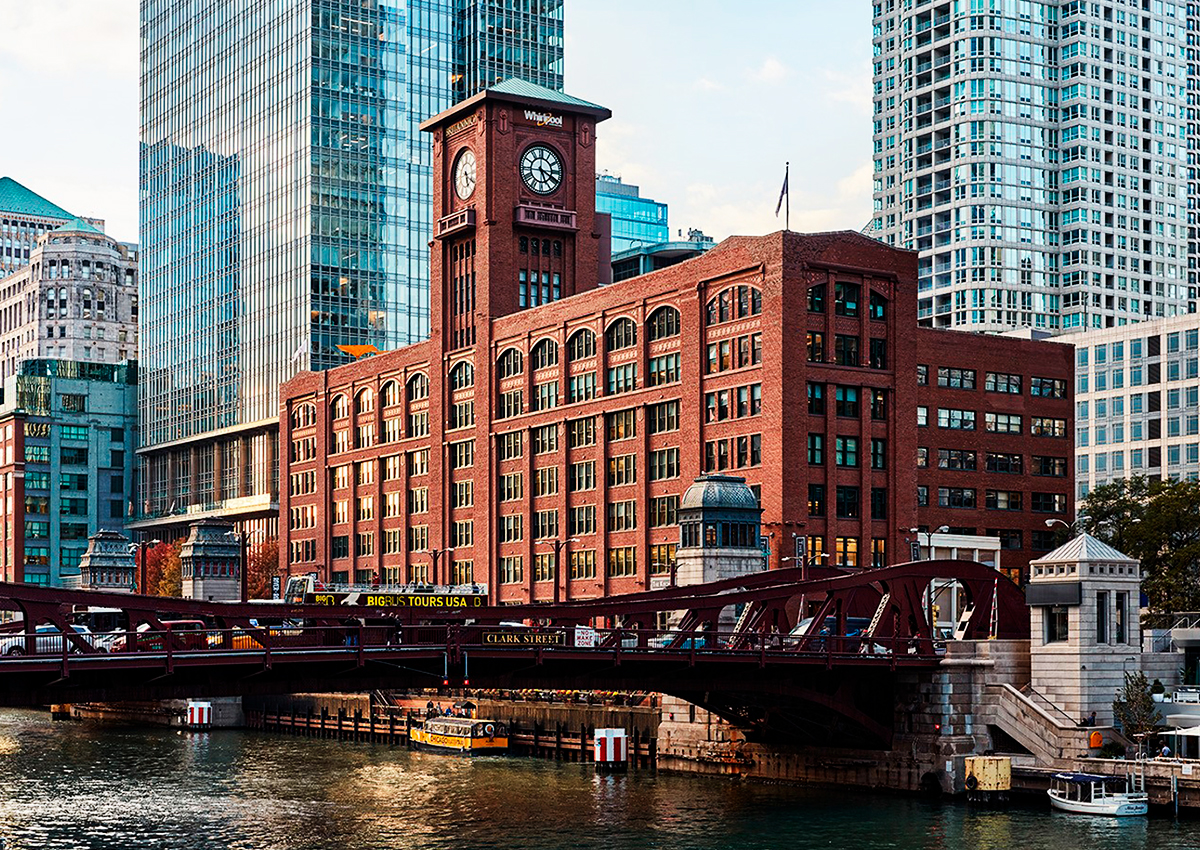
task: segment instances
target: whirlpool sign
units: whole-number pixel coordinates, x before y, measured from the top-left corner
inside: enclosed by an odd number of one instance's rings
[[[541,112],[534,110],[524,110],[524,118],[540,127],[546,127],[563,128],[563,116],[545,112]]]

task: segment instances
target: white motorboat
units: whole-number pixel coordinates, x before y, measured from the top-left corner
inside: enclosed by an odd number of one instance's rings
[[[1146,815],[1148,810],[1148,798],[1144,786],[1144,777],[1140,775],[1131,775],[1124,778],[1080,773],[1058,773],[1053,776],[1052,786],[1047,792],[1054,808],[1073,813],[1120,817]],[[1111,787],[1119,783],[1123,784],[1123,790],[1115,790]]]

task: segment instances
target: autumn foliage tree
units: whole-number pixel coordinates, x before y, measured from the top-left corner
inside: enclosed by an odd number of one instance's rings
[[[144,591],[145,595],[168,596],[179,596],[181,592],[181,569],[180,554],[183,540],[178,540],[173,542],[165,542],[159,541],[145,550],[147,580]]]
[[[247,575],[247,598],[256,599],[271,598],[271,578],[278,574],[279,566],[278,541],[277,537],[270,537],[252,546],[248,556]]]

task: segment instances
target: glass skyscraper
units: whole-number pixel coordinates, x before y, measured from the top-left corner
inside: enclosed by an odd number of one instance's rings
[[[611,218],[611,241],[613,254],[636,247],[643,247],[669,241],[671,232],[668,226],[668,205],[640,195],[639,186],[622,182],[619,177],[603,174],[596,177],[596,191],[597,211],[609,214]]]
[[[1190,35],[1197,22],[1193,4],[1160,0],[1070,0],[875,0],[873,6],[874,70],[874,219],[866,232],[891,244],[919,251],[919,314],[923,324],[987,332],[1034,326],[1054,332],[1114,326],[1195,311],[1196,235],[1190,234],[1189,165],[1198,134],[1188,118]]]
[[[277,388],[300,369],[324,369],[353,359],[338,346],[373,346],[384,351],[427,337],[429,324],[430,147],[418,124],[498,79],[516,76],[561,90],[563,0],[142,0],[141,215],[141,482],[138,527],[148,531],[212,513],[257,523],[259,532],[269,532],[278,501]]]

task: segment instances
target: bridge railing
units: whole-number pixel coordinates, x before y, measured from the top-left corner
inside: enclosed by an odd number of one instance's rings
[[[932,659],[939,654],[928,641],[923,644],[915,639],[879,636],[869,639],[858,635],[750,633],[716,629],[668,630],[574,626],[522,626],[514,624],[473,624],[397,625],[278,625],[243,628],[176,627],[163,631],[144,629],[94,634],[82,628],[66,638],[54,629],[43,627],[31,634],[20,632],[0,636],[0,657],[43,656],[174,654],[206,654],[343,649],[347,648],[438,649],[473,652],[546,651],[732,656],[739,657],[796,656],[847,659]]]

